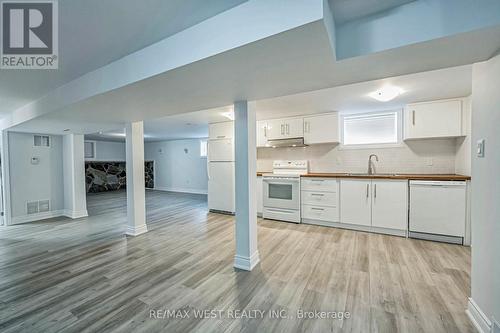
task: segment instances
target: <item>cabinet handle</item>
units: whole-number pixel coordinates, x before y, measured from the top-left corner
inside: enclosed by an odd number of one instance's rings
[[[377,195],[377,186],[378,185],[374,184],[374,196],[376,199]]]
[[[366,192],[366,196],[368,199],[369,195],[369,184],[367,184]]]
[[[412,110],[412,123],[414,127],[415,125],[415,110]]]
[[[286,128],[287,134],[291,134],[289,132],[289,124],[286,124]]]
[[[264,126],[264,137],[267,138],[267,126]]]
[[[225,138],[225,136],[223,135],[219,135],[221,136],[217,136],[217,138]]]
[[[325,180],[319,179],[311,179],[312,182],[322,182]]]
[[[285,134],[284,133],[284,126],[282,123],[280,127],[281,129],[281,135]]]
[[[322,208],[316,208],[312,207],[311,210],[324,211],[324,209]]]
[[[318,196],[322,197],[325,195],[323,194],[315,193],[311,193],[311,196]]]

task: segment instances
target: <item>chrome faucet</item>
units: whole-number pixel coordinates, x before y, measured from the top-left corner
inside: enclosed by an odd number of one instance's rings
[[[372,160],[372,157],[376,157],[375,158],[378,163],[378,156],[376,154],[372,154],[369,156],[368,165],[368,173],[369,175],[373,175],[375,172],[375,167]]]

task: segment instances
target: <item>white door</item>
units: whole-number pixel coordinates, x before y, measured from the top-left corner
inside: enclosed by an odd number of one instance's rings
[[[342,179],[340,182],[340,223],[350,224],[370,226],[371,224],[371,182],[366,180],[348,179]]]
[[[462,135],[462,100],[452,100],[450,101],[441,101],[408,105],[405,109],[405,139],[418,138],[454,137]]]
[[[330,113],[332,114],[321,115],[308,117],[304,118],[304,144],[310,144],[333,143],[340,142],[338,124],[338,113]]]
[[[210,162],[208,166],[208,208],[211,210],[230,212],[235,212],[234,164],[234,162]]]
[[[267,147],[268,140],[267,139],[267,122],[265,121],[258,121],[256,125],[257,135],[257,147]]]
[[[372,180],[372,226],[376,227],[403,230],[407,230],[407,215],[408,207],[407,202],[408,184],[406,180]]]
[[[215,123],[209,124],[209,139],[226,139],[233,138],[234,136],[234,123],[232,122],[223,122],[221,123]]]
[[[257,201],[257,212],[260,216],[262,214],[263,210],[263,185],[262,176],[258,176],[257,179],[256,189]]]
[[[234,161],[234,148],[233,139],[221,139],[217,140],[208,140],[208,158],[210,162],[219,161]]]

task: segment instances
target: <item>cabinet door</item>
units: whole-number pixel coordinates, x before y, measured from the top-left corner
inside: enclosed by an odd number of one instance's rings
[[[371,182],[366,180],[346,179],[342,179],[340,182],[340,223],[371,226]]]
[[[209,124],[209,138],[212,139],[226,139],[233,138],[234,134],[234,123],[232,122],[224,122],[220,123],[217,123]]]
[[[282,119],[274,119],[272,120],[268,120],[267,123],[267,139],[270,140],[283,139],[285,136],[285,124]]]
[[[372,180],[372,226],[377,227],[402,230],[407,230],[407,225],[408,199],[407,200],[408,185],[406,180]]]
[[[256,132],[257,138],[257,147],[266,147],[268,146],[267,133],[267,122],[265,121],[257,121],[256,126],[257,134]]]
[[[234,146],[233,139],[221,139],[217,140],[208,140],[208,159],[210,162],[225,161],[234,161]]]
[[[431,138],[448,137],[456,137],[462,135],[462,100],[452,100],[450,101],[442,101],[414,104],[407,105],[405,109],[405,139]]]
[[[338,113],[330,113],[332,114],[321,115],[308,117],[304,118],[304,143],[307,144],[334,143],[339,142],[338,117]]]
[[[301,118],[290,118],[284,120],[285,128],[285,134],[284,138],[298,138],[303,137],[304,134],[303,129],[303,119]]]

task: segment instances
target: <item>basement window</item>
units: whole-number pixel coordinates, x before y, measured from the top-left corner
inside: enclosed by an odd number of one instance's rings
[[[85,141],[84,144],[84,151],[85,159],[95,159],[96,157],[96,142],[94,141]]]
[[[200,140],[200,157],[205,158],[203,157],[207,157],[208,145],[208,141],[206,140]]]
[[[50,147],[50,138],[49,136],[41,135],[34,135],[34,146],[37,147]]]
[[[342,145],[346,148],[363,148],[399,146],[401,142],[402,135],[401,131],[402,127],[401,120],[401,111],[397,110],[393,111],[377,112],[362,114],[357,114],[343,115],[341,119]]]

